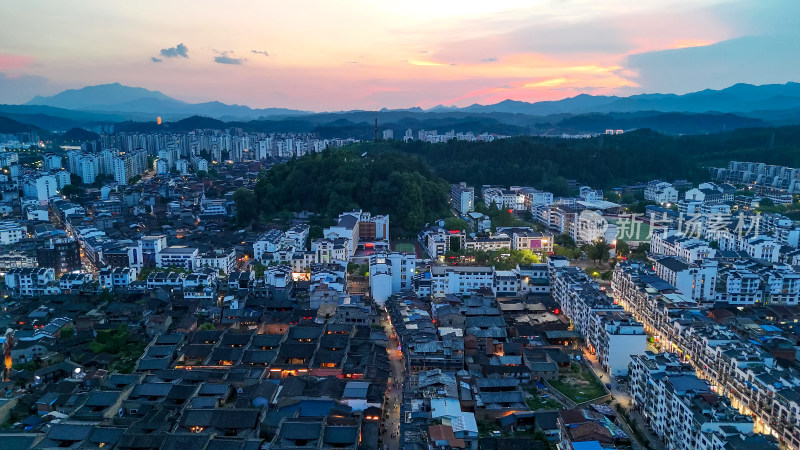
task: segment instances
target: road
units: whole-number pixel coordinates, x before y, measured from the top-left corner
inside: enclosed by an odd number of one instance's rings
[[[614,409],[614,404],[618,404],[628,411],[629,416],[636,421],[637,428],[642,435],[647,438],[652,448],[659,450],[664,450],[665,447],[662,441],[651,432],[646,426],[643,418],[639,415],[631,410],[631,397],[626,383],[617,383],[616,379],[605,372],[602,368],[595,356],[590,354],[584,350],[583,355],[584,360],[589,363],[593,371],[610,392],[613,398],[613,402],[610,406]],[[645,448],[631,428],[631,425],[625,421],[622,416],[619,421],[623,429],[637,448]]]
[[[619,383],[602,369],[596,357],[585,351],[584,350],[583,355],[584,360],[590,363],[592,369],[595,374],[606,387],[610,392],[614,400],[627,410],[631,409],[631,398],[630,394],[625,386]],[[608,389],[609,384],[612,388]]]
[[[404,372],[404,364],[402,354],[398,348],[398,342],[394,330],[390,321],[384,318],[383,323],[387,336],[389,336],[389,343],[387,349],[389,356],[391,375],[386,395],[382,433],[383,441],[383,448],[386,450],[399,450],[399,444],[400,409],[403,398]]]

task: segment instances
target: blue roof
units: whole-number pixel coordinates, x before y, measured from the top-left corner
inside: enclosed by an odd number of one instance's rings
[[[584,442],[572,442],[572,446],[574,450],[603,450],[603,448],[598,441],[586,441]]]
[[[327,417],[329,414],[331,409],[335,406],[335,402],[331,400],[304,400],[298,403],[300,417]]]

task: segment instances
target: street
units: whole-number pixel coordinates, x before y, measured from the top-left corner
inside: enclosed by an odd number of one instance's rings
[[[382,431],[383,443],[383,448],[387,450],[395,450],[399,449],[399,439],[400,411],[403,398],[404,370],[405,370],[402,353],[398,348],[398,342],[394,330],[390,321],[384,318],[383,322],[384,328],[389,339],[387,350],[389,357],[391,373],[385,401],[384,419]]]
[[[652,448],[659,450],[665,449],[663,442],[648,429],[640,415],[631,409],[631,396],[626,385],[617,383],[616,379],[608,374],[603,370],[596,357],[585,351],[583,353],[583,359],[589,363],[594,373],[611,393],[613,400],[611,407],[614,408],[614,404],[618,404],[627,411],[630,417],[636,421],[635,425],[643,436],[647,438]],[[622,416],[619,421],[624,431],[638,448],[644,448],[631,428],[631,424],[627,423]],[[608,389],[609,384],[612,388]]]

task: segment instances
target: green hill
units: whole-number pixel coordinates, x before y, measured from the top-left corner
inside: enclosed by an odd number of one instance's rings
[[[432,144],[416,141],[405,143],[397,141],[378,143],[365,143],[354,146],[356,152],[403,152],[419,157],[429,165],[436,174],[451,183],[463,181],[475,186],[486,184],[511,185],[526,185],[548,190],[557,195],[566,195],[570,193],[568,179],[597,188],[606,188],[649,181],[654,179],[704,181],[708,176],[708,167],[725,167],[730,160],[753,161],[800,167],[800,125],[791,127],[742,129],[725,133],[682,136],[667,135],[645,129],[619,135],[580,139],[566,139],[535,137],[518,137],[498,140],[488,143],[478,142],[452,141],[442,144]]]
[[[425,223],[439,218],[448,213],[448,206],[450,187],[445,181],[434,175],[420,159],[406,154],[391,152],[361,157],[359,153],[349,150],[333,151],[327,150],[320,153],[299,158],[274,166],[259,179],[254,190],[259,212],[271,217],[284,210],[293,211],[311,210],[335,217],[343,211],[361,208],[376,214],[387,214],[391,216],[393,234],[416,233]]]
[[[21,123],[7,117],[0,116],[0,133],[17,133],[35,131],[46,134],[44,130],[32,125]]]

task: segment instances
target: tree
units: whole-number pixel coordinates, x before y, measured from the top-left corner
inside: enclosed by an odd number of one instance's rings
[[[459,252],[461,249],[461,242],[460,237],[456,236],[452,236],[448,239],[450,239],[450,247],[452,252]]]
[[[501,209],[498,215],[492,218],[492,225],[495,230],[498,227],[509,227],[513,226],[520,225],[520,221],[516,218],[511,210]]]
[[[616,245],[616,254],[620,256],[627,257],[630,253],[630,248],[628,243],[623,240],[618,239]]]
[[[61,190],[62,195],[69,197],[80,194],[82,190],[79,186],[71,184],[68,184],[63,186]]]
[[[244,188],[238,188],[233,195],[233,199],[235,203],[237,224],[241,226],[248,225],[254,221],[258,216],[258,203],[252,190]]]
[[[458,230],[460,231],[467,230],[468,226],[467,222],[461,218],[455,217],[449,217],[444,220],[444,228],[448,230]]]
[[[587,252],[587,256],[592,260],[598,263],[603,260],[607,260],[610,256],[609,245],[602,240],[598,240],[593,244],[589,246]]]
[[[207,322],[202,324],[197,328],[200,330],[211,331],[215,330],[215,326],[211,323],[209,322]]]
[[[638,245],[635,251],[631,252],[629,258],[637,260],[647,260],[647,254],[650,250],[650,243],[643,243]]]
[[[555,236],[554,240],[554,244],[558,245],[562,247],[571,248],[578,248],[574,240],[570,235],[566,234],[560,234]]]
[[[114,294],[107,289],[103,289],[101,293],[96,297],[95,298],[96,303],[102,304],[103,303],[109,303],[113,302],[115,297]]]
[[[75,329],[72,327],[65,327],[63,328],[62,328],[59,334],[61,339],[68,339],[72,338],[75,334]]]
[[[319,239],[324,238],[324,231],[322,227],[317,225],[311,225],[309,228],[309,233],[305,244],[307,249],[311,249],[311,242],[315,240],[315,239]]]
[[[267,268],[268,267],[263,264],[259,263],[256,263],[251,266],[256,277],[258,278],[262,278]]]
[[[775,206],[775,205],[774,201],[770,199],[765,197],[766,198],[761,198],[759,201],[759,207],[771,207]]]
[[[255,191],[259,213],[272,218],[281,210],[293,211],[312,210],[325,217],[336,217],[344,210],[356,208],[368,210],[375,214],[389,214],[392,218],[392,232],[394,236],[415,235],[423,225],[449,214],[449,184],[437,177],[416,157],[396,152],[377,153],[367,158],[361,158],[362,151],[343,149],[334,151],[328,150],[294,159],[282,164],[276,164],[262,174],[256,184]]]
[[[629,208],[629,212],[636,214],[645,214],[647,206],[655,205],[655,203],[650,201],[640,201],[630,205]]]
[[[565,257],[571,260],[577,260],[581,255],[581,250],[576,247],[563,247],[556,244],[554,247],[554,254]]]
[[[118,354],[125,348],[129,337],[129,332],[127,326],[123,324],[113,330],[99,330],[95,339],[89,345],[89,349],[94,353],[99,353],[104,352],[112,354]]]

